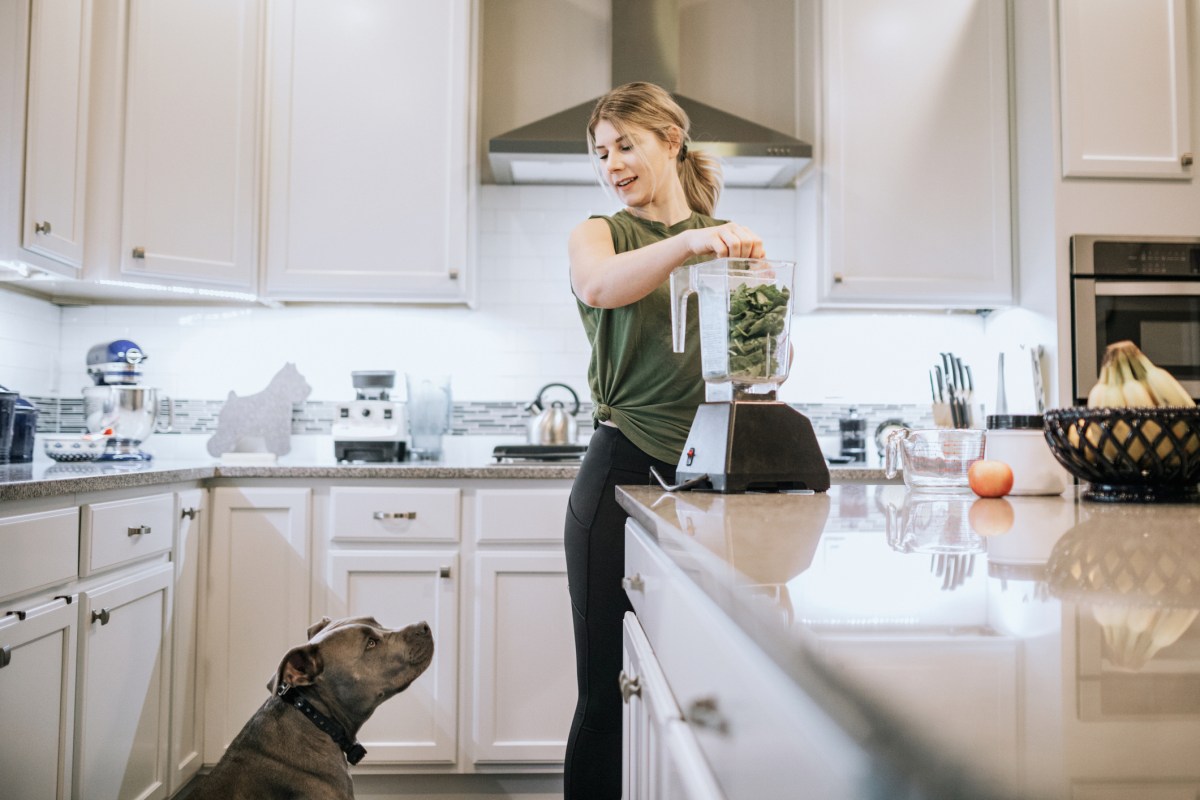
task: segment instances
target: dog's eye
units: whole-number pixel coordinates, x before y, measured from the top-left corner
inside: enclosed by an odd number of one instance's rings
[[[374,648],[378,644],[378,640],[373,638],[367,638],[366,648],[369,649]]]

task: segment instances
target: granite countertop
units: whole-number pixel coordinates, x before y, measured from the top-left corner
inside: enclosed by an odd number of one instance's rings
[[[620,502],[673,560],[808,694],[829,709],[854,707],[854,720],[874,719],[868,748],[902,760],[912,772],[966,774],[976,797],[1106,798],[1155,796],[1195,797],[1200,785],[1200,505],[1114,505],[1079,500],[1076,495],[981,500],[971,495],[920,495],[895,485],[836,485],[826,494],[759,494],[667,493],[651,487],[618,488]]]

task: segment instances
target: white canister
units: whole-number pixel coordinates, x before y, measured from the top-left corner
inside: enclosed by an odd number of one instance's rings
[[[1044,421],[1042,415],[988,415],[984,458],[1008,463],[1015,477],[1010,495],[1059,495],[1071,484],[1070,474],[1057,462],[1043,433]]]

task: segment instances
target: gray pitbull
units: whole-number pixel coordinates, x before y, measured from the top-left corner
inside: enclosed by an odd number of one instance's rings
[[[425,621],[394,630],[383,627],[371,616],[332,621],[326,616],[308,629],[309,643],[291,649],[267,685],[272,694],[237,735],[209,776],[201,782],[192,800],[353,800],[353,788],[348,765],[358,763],[366,751],[354,740],[359,729],[380,704],[407,688],[431,663],[435,643]]]

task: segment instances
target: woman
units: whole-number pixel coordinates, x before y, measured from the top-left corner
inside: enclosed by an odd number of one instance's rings
[[[694,313],[690,315],[685,354],[672,353],[668,275],[681,265],[714,257],[764,258],[762,240],[745,227],[711,218],[723,182],[717,159],[688,149],[688,118],[666,91],[650,83],[631,83],[614,89],[597,102],[588,125],[589,148],[598,160],[601,181],[626,207],[611,217],[595,216],[576,226],[569,239],[571,282],[592,351],[588,374],[596,427],[571,494],[565,530],[566,557],[575,634],[579,698],[567,746],[565,769],[565,800],[621,797],[621,700],[618,685],[622,654],[622,618],[630,606],[622,588],[625,513],[616,502],[615,486],[647,483],[651,465],[673,483],[676,466],[698,405],[705,399]]]

